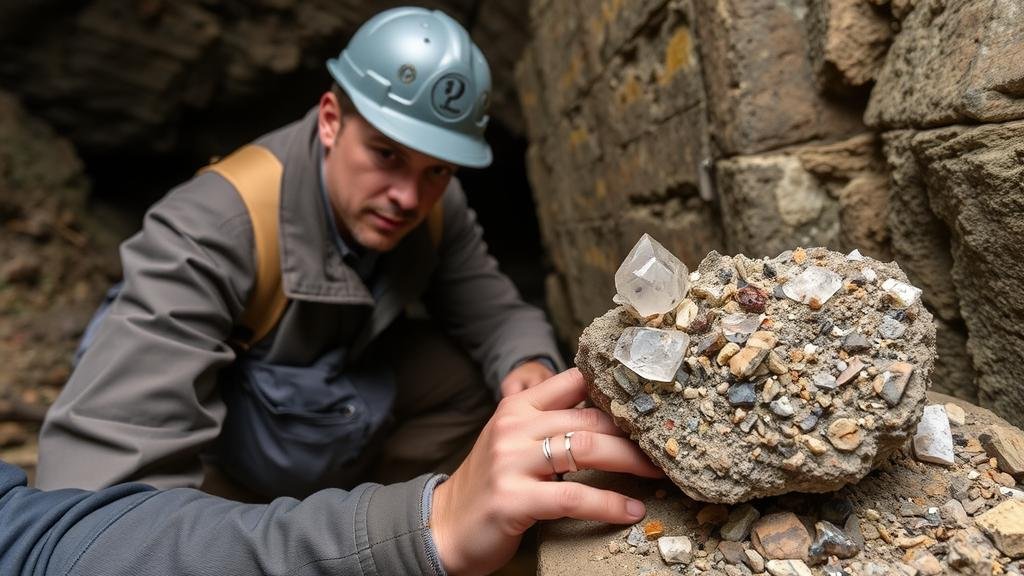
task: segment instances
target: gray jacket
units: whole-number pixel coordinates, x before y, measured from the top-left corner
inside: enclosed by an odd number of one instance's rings
[[[11,576],[154,576],[290,575],[295,576],[444,574],[427,525],[429,509],[423,497],[437,477],[423,476],[405,483],[384,486],[363,484],[350,491],[323,490],[303,500],[280,498],[267,505],[243,505],[186,488],[158,491],[141,484],[124,484],[94,492],[72,489],[43,492],[26,487],[24,472],[0,460],[0,575]]]
[[[45,489],[68,487],[97,488],[127,481],[143,481],[158,487],[199,486],[202,480],[201,454],[207,452],[221,433],[227,411],[218,389],[218,375],[236,362],[236,351],[229,344],[255,281],[251,218],[236,191],[218,174],[205,172],[172,191],[147,213],[142,230],[121,247],[125,285],[46,419],[41,433],[38,485]],[[432,314],[483,368],[485,378],[497,393],[499,382],[518,362],[538,355],[559,359],[550,328],[540,311],[525,304],[488,254],[480,230],[455,179],[443,197],[444,229],[440,245],[435,249],[426,226],[419,227],[378,260],[373,294],[352,268],[345,264],[329,231],[319,186],[319,148],[315,109],[302,120],[258,139],[284,163],[280,216],[281,283],[290,302],[276,329],[249,353],[262,361],[302,369],[349,341],[348,355],[357,357],[410,304],[421,299]]]

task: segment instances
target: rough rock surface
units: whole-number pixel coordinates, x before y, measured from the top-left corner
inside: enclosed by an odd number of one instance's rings
[[[1024,67],[1019,66],[1024,51],[1024,28],[1019,25],[1024,16],[1024,7],[1019,0],[918,0],[914,9],[902,23],[902,29],[894,41],[872,93],[864,119],[869,126],[883,128],[912,127],[931,127],[971,121],[998,122],[1024,118]]]
[[[711,253],[703,260],[688,291],[699,312],[685,322],[692,341],[675,383],[642,382],[643,390],[631,395],[615,380],[613,351],[624,328],[641,323],[621,306],[596,319],[582,335],[576,361],[588,382],[591,398],[617,422],[688,496],[702,501],[732,503],[795,491],[827,492],[859,480],[901,446],[915,430],[934,363],[935,332],[931,317],[914,293],[909,307],[899,307],[881,285],[888,280],[907,281],[897,265],[865,258],[855,260],[823,248],[786,252],[773,259],[754,260]],[[820,273],[821,268],[836,272],[833,296],[818,294],[799,303],[781,293],[795,290],[805,274]],[[747,312],[754,324],[734,334],[722,330]],[[672,313],[649,320],[647,325],[675,327]],[[878,334],[883,322],[903,333],[897,337],[883,338]]]
[[[768,517],[782,513],[795,513],[815,541],[806,552],[811,574],[830,576],[863,576],[963,574],[976,576],[997,574],[1024,575],[1024,558],[1012,559],[996,548],[996,535],[1020,534],[1020,522],[1004,514],[988,524],[992,537],[978,527],[982,517],[1014,500],[1024,502],[1021,483],[1013,485],[1003,464],[994,464],[982,446],[989,431],[996,427],[1024,441],[1024,434],[987,410],[929,391],[928,403],[962,408],[965,420],[952,426],[956,464],[950,468],[915,460],[908,445],[861,481],[830,494],[789,494],[731,507],[695,501],[682,494],[667,480],[654,481],[618,474],[587,472],[570,475],[569,479],[605,489],[614,490],[645,502],[648,517],[633,527],[565,519],[543,523],[539,538],[538,575],[543,576],[572,576],[584,570],[588,576],[700,574],[709,576],[762,574],[769,560],[759,553],[753,532],[735,542],[725,540],[726,518],[738,511]],[[653,540],[628,542],[627,535],[655,522],[662,527],[662,537],[686,537],[692,542],[692,558],[687,565],[666,565],[658,554]],[[788,533],[773,532],[776,542],[786,543],[788,560],[804,557],[806,542],[797,527]],[[822,527],[828,528],[828,538],[819,540]],[[818,549],[836,557],[828,559],[817,553]]]
[[[809,3],[808,24],[808,38],[809,52],[819,86],[838,93],[845,87],[862,86],[875,79],[885,60],[885,56],[893,35],[889,19],[879,10],[864,0],[821,0]]]

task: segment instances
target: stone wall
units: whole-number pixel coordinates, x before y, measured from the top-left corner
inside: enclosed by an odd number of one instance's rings
[[[1024,256],[1024,126],[1024,9],[1019,0],[684,0],[632,2],[532,0],[530,14],[533,36],[516,71],[529,139],[530,174],[553,271],[548,280],[548,297],[560,334],[571,343],[583,327],[610,306],[614,270],[641,232],[648,231],[693,267],[711,248],[752,256],[773,255],[797,245],[860,251],[879,259],[896,259],[918,287],[937,320],[939,355],[933,382],[936,389],[981,403],[1020,425],[1024,420],[1024,306],[1020,261]]]
[[[92,0],[71,3],[43,0],[0,4],[0,87],[16,94],[34,113],[51,124],[89,156],[162,153],[184,145],[208,157],[291,120],[311,105],[330,80],[324,65],[326,58],[335,56],[360,23],[384,8],[411,3],[399,1],[299,0]],[[492,113],[502,124],[517,134],[522,122],[511,72],[527,36],[525,0],[433,0],[414,4],[443,9],[466,26],[490,60],[494,79]]]

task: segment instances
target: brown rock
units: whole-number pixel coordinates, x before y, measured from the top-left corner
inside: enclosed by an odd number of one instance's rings
[[[873,381],[873,388],[876,394],[883,398],[889,406],[893,406],[897,405],[902,397],[914,369],[913,365],[905,362],[896,362],[886,367]]]
[[[892,30],[888,20],[863,0],[825,0],[809,3],[809,39],[810,54],[818,85],[838,91],[847,86],[861,86],[874,79],[884,63],[885,55],[892,37]]]
[[[855,379],[861,371],[866,367],[859,357],[855,357],[848,363],[848,367],[837,377],[836,382],[837,386],[841,386]]]
[[[743,564],[746,562],[747,558],[744,547],[740,542],[723,541],[718,544],[718,549],[723,555],[727,562],[734,564]]]
[[[751,535],[751,543],[759,553],[767,559],[796,559],[807,560],[809,548],[812,542],[811,537],[806,528],[796,515],[790,512],[766,515],[753,524]]]
[[[769,349],[751,346],[748,345],[741,350],[729,359],[729,364],[730,372],[738,378],[745,379],[752,375],[769,353]]]
[[[975,521],[979,528],[991,537],[997,548],[1004,554],[1012,558],[1024,557],[1024,502],[1019,499],[1010,499],[976,517]]]
[[[1018,430],[1002,426],[993,426],[980,435],[979,439],[988,455],[996,460],[1001,470],[1019,480],[1024,480],[1024,434]]]
[[[848,452],[855,450],[861,443],[863,439],[863,434],[856,422],[848,418],[841,418],[834,421],[828,428],[827,435],[829,440],[835,448],[841,451]]]
[[[934,555],[927,551],[924,551],[914,555],[911,564],[918,572],[922,576],[936,576],[943,573],[943,569],[942,565]]]

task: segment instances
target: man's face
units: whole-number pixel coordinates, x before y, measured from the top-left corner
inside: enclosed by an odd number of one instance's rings
[[[386,137],[357,114],[343,114],[340,110],[335,95],[329,92],[321,98],[319,118],[319,135],[325,152],[324,165],[324,180],[339,230],[346,240],[353,240],[363,247],[380,252],[391,250],[407,234],[423,221],[445,190],[456,168],[451,164],[413,150]]]

